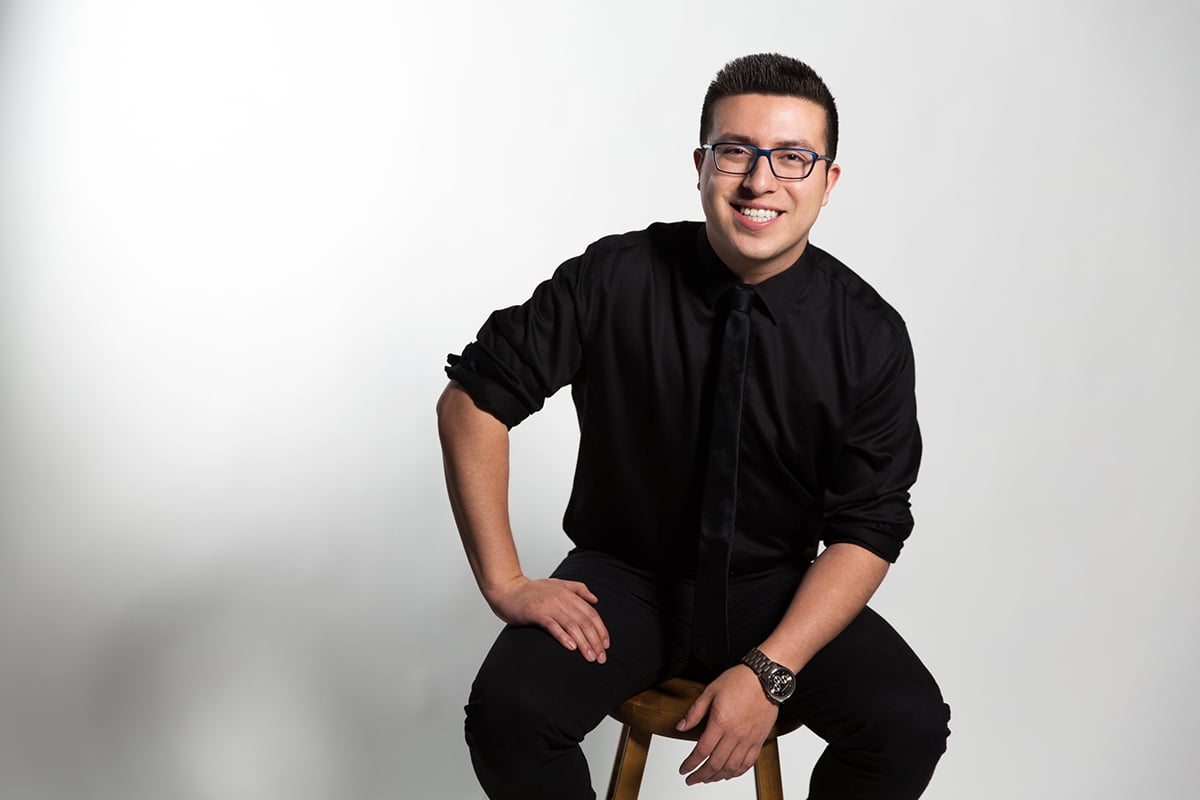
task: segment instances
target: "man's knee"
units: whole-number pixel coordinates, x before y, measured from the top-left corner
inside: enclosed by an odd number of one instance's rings
[[[522,678],[521,672],[499,675],[486,662],[473,684],[468,702],[465,708],[465,732],[467,743],[473,753],[495,754],[503,758],[509,757],[512,751],[527,748],[530,738],[542,738],[542,729],[550,715],[545,706],[545,696],[538,692],[538,688]]]
[[[464,709],[468,734],[504,737],[512,734],[514,729],[533,730],[550,715],[544,705],[544,699],[537,696],[535,689],[516,681],[508,685],[480,687],[477,682]]]
[[[543,631],[531,628],[509,628],[501,635],[481,667],[472,687],[466,708],[465,730],[468,743],[472,748],[502,753],[524,751],[530,748],[560,748],[576,745],[603,716],[603,710],[593,722],[596,712],[589,705],[597,687],[589,687],[579,672],[597,668],[565,650]]]
[[[946,752],[949,733],[950,707],[938,697],[930,699],[909,709],[907,728],[910,743],[909,747],[914,751],[914,755],[934,763]]]
[[[563,696],[561,681],[529,668],[528,660],[495,657],[495,651],[485,662],[472,686],[469,700],[465,708],[465,737],[476,774],[488,797],[527,800],[578,798],[593,798],[588,768],[578,744],[587,731],[574,719],[575,709]]]
[[[891,696],[877,707],[872,726],[876,744],[889,760],[898,761],[911,765],[927,764],[931,767],[938,761],[946,749],[949,730],[950,709],[938,693],[925,692],[899,693]]]

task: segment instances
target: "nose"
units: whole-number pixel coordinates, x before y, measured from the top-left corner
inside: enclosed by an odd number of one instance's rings
[[[769,156],[764,153],[759,153],[752,164],[750,171],[744,176],[743,185],[755,194],[762,194],[774,188],[777,180],[772,168]],[[765,159],[766,163],[762,163]]]

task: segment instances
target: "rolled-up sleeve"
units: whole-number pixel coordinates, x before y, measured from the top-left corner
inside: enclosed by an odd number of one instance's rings
[[[579,369],[583,359],[582,320],[579,286],[580,259],[572,259],[558,268],[550,279],[540,284],[526,303],[493,312],[478,333],[477,338],[458,355],[448,355],[447,375],[464,388],[478,407],[491,414],[510,429],[543,407],[545,399],[570,382]]]
[[[872,367],[865,372],[873,377],[863,384],[834,460],[824,496],[825,545],[841,542],[854,543],[893,563],[913,527],[908,491],[916,480],[923,446],[916,417],[915,380],[911,343],[903,326],[882,325],[870,347]]]

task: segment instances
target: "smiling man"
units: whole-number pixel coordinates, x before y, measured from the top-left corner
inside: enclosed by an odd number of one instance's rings
[[[902,318],[868,284],[832,256],[809,243],[809,233],[838,180],[836,104],[822,80],[804,63],[778,55],[752,55],[727,63],[708,88],[701,113],[700,146],[693,152],[705,223],[656,223],[643,231],[604,238],[558,268],[524,305],[494,312],[461,356],[452,356],[438,413],[451,506],[478,586],[494,612],[507,623],[477,674],[467,707],[466,734],[476,775],[490,798],[593,798],[594,792],[579,742],[624,698],[680,674],[709,684],[679,726],[703,731],[680,770],[689,784],[734,778],[752,766],[771,727],[781,715],[802,722],[829,744],[811,774],[811,798],[918,798],[945,748],[949,712],[932,677],[897,633],[866,605],[913,528],[908,499],[920,459],[911,347]],[[581,430],[577,468],[563,527],[574,546],[550,578],[531,578],[520,567],[507,510],[509,430],[570,384]]]
[[[832,159],[835,146],[825,150],[827,119],[825,108],[810,99],[754,93],[722,97],[707,114],[707,142],[693,154],[700,177],[699,185],[708,241],[721,260],[746,284],[759,283],[793,266],[808,245],[809,232],[841,173]],[[771,167],[758,170],[759,148],[767,148]]]

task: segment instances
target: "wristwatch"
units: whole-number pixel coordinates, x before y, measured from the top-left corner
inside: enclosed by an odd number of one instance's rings
[[[791,670],[775,662],[762,653],[758,648],[752,648],[742,659],[742,663],[751,668],[758,677],[768,698],[776,704],[780,704],[788,699],[793,694],[796,684],[795,675]]]

